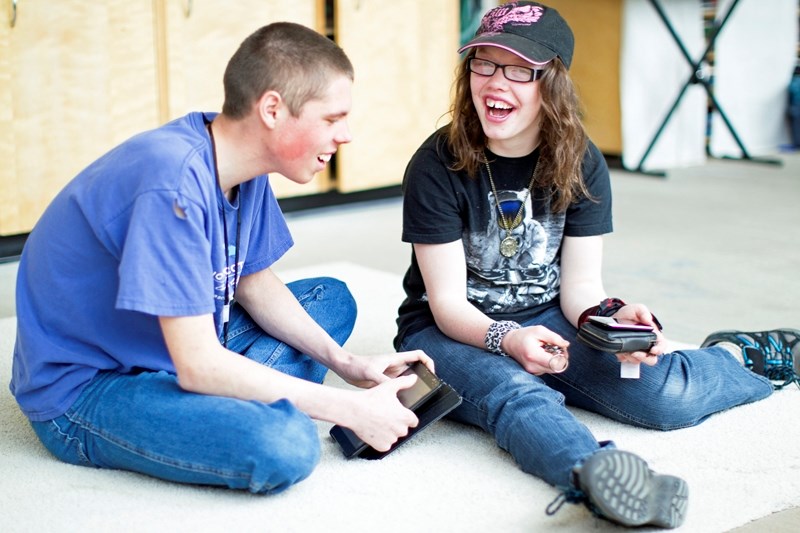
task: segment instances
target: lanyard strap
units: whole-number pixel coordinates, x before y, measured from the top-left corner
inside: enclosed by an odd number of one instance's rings
[[[224,302],[222,315],[223,327],[223,346],[227,348],[228,334],[228,327],[230,319],[230,305],[233,299],[238,283],[239,277],[238,267],[239,259],[241,220],[241,202],[239,207],[236,211],[237,215],[233,272],[234,277],[233,288],[231,292],[228,280],[228,276],[231,270],[229,262],[229,248],[227,219],[225,211],[225,199],[222,190],[218,165],[216,146],[211,122],[204,117],[204,121],[207,125],[211,144],[218,198],[219,198],[222,215],[224,246],[225,270]],[[234,195],[238,195],[239,189],[238,183],[233,189]]]

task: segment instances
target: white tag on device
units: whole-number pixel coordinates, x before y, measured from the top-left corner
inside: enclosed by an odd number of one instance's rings
[[[640,376],[640,363],[622,362],[620,365],[620,377],[627,379],[638,379]]]

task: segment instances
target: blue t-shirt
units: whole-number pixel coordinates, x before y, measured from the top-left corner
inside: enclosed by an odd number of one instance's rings
[[[67,185],[52,202],[29,235],[20,260],[16,290],[18,324],[10,388],[23,412],[33,421],[44,421],[61,415],[70,407],[87,383],[100,371],[129,372],[143,370],[175,372],[158,323],[158,316],[193,316],[212,313],[220,334],[226,282],[231,290],[237,275],[247,275],[269,267],[294,244],[266,175],[242,183],[232,204],[219,193],[214,172],[213,155],[205,123],[215,115],[194,113],[133,137],[95,161]],[[237,220],[240,216],[239,265],[234,265]],[[226,217],[228,251],[223,231],[222,214]]]

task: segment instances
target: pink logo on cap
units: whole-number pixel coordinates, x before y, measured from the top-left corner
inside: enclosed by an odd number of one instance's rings
[[[528,26],[538,21],[544,13],[544,9],[539,6],[534,6],[528,5],[520,6],[512,3],[491,10],[483,19],[477,34],[492,33],[498,33],[502,32],[506,24],[511,23],[522,26]]]

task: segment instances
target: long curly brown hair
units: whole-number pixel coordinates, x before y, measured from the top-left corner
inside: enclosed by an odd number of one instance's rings
[[[540,161],[546,165],[539,170],[537,187],[549,188],[553,195],[552,212],[563,212],[574,201],[583,196],[591,198],[583,179],[581,166],[587,146],[588,139],[580,117],[580,104],[573,84],[566,68],[559,58],[555,58],[545,68],[543,75],[538,81],[542,99],[541,116]],[[471,178],[477,177],[487,143],[471,94],[468,62],[474,54],[467,54],[459,64],[456,75],[454,99],[450,111],[453,120],[445,127],[448,147],[455,157],[451,171],[466,171]]]

